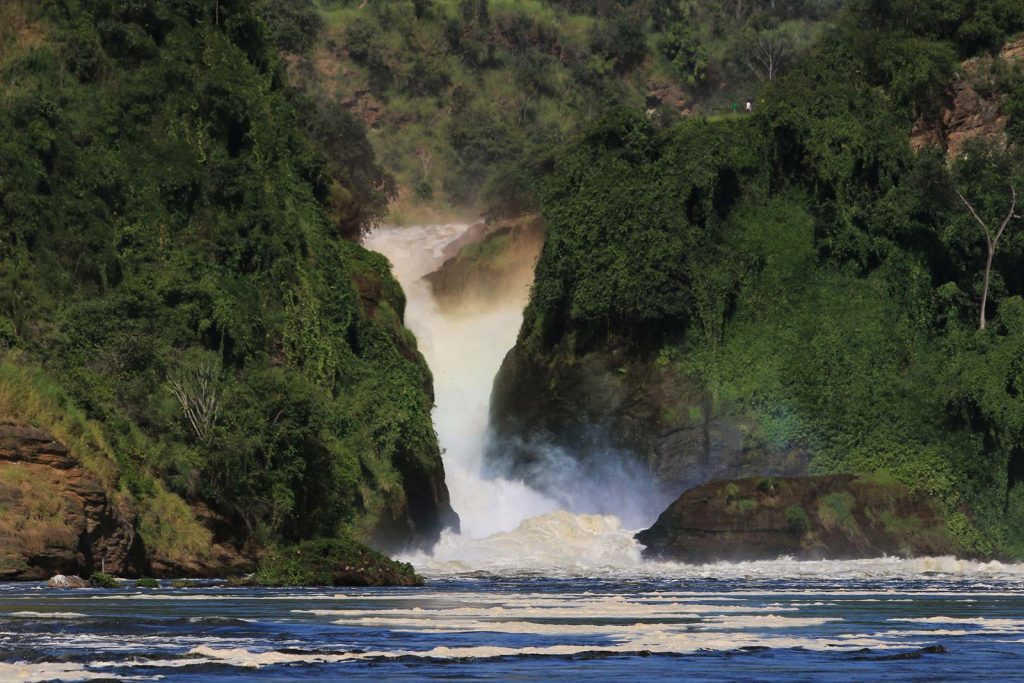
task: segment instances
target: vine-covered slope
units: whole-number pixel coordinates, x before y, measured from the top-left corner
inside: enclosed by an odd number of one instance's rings
[[[50,431],[103,478],[109,492],[129,501],[149,562],[171,570],[203,564],[213,542],[229,543],[251,554],[267,544],[348,534],[389,547],[430,543],[453,518],[431,419],[431,376],[402,322],[404,299],[385,259],[340,236],[378,213],[332,215],[329,200],[355,177],[380,177],[359,124],[341,128],[333,142],[338,149],[354,150],[346,174],[328,172],[299,125],[285,85],[283,68],[250,1],[13,0],[0,7],[0,405],[4,418]]]
[[[751,118],[725,121],[692,120],[666,127],[637,111],[615,112],[566,150],[542,190],[548,232],[521,335],[497,379],[492,417],[499,435],[490,462],[537,482],[546,447],[563,446],[598,467],[595,449],[604,443],[633,452],[672,497],[707,479],[778,474],[886,471],[937,502],[960,543],[975,553],[1024,553],[1024,225],[1020,217],[1024,183],[1024,71],[1015,49],[999,50],[1024,25],[1020,4],[967,2],[880,3],[852,2],[819,45],[770,87]],[[963,78],[999,110],[1000,126],[970,140],[949,129]],[[956,152],[910,140],[913,128],[936,130],[938,143],[956,133]],[[1004,219],[1008,225],[996,248],[988,277],[985,222],[994,238]],[[961,70],[960,59],[980,55],[984,65]]]

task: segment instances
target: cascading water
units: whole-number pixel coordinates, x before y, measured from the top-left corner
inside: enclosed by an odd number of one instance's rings
[[[407,296],[406,324],[417,335],[419,346],[434,374],[435,402],[434,420],[441,446],[452,503],[462,520],[462,534],[445,533],[431,555],[406,556],[423,574],[438,576],[482,572],[500,575],[530,573],[548,576],[635,576],[683,578],[816,577],[871,579],[935,574],[1020,577],[1024,566],[972,562],[950,557],[906,559],[896,558],[844,561],[800,562],[788,559],[695,566],[641,561],[640,547],[615,515],[575,514],[520,482],[485,478],[482,470],[491,385],[504,356],[514,343],[528,295],[528,282],[520,279],[508,286],[505,296],[495,300],[477,301],[465,309],[441,310],[424,276],[438,269],[445,261],[445,248],[469,228],[464,223],[400,228],[381,227],[366,238],[366,246],[387,256]]]
[[[475,302],[465,309],[442,311],[423,277],[439,268],[445,260],[445,248],[469,228],[463,223],[404,227],[381,227],[366,238],[366,246],[387,256],[407,296],[406,324],[417,336],[419,346],[433,372],[436,404],[434,422],[444,454],[445,472],[453,506],[461,518],[462,534],[446,534],[431,556],[409,557],[420,570],[444,572],[475,570],[505,571],[530,569],[562,572],[574,568],[635,567],[640,561],[639,547],[615,517],[604,515],[579,515],[558,509],[560,505],[518,481],[485,478],[482,471],[491,386],[502,359],[514,343],[528,296],[528,281],[509,282],[502,298]]]

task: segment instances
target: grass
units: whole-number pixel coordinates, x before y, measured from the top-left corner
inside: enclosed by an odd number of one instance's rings
[[[156,482],[154,495],[142,502],[138,529],[153,557],[161,560],[180,564],[205,558],[209,555],[212,542],[212,534],[198,522],[189,506],[179,497],[167,491],[160,482]]]
[[[86,469],[99,478],[110,495],[117,490],[118,468],[115,452],[99,424],[86,418],[85,414],[74,404],[53,378],[32,365],[23,362],[19,352],[10,351],[0,356],[0,415],[26,426],[45,429],[57,440],[65,444]]]
[[[5,514],[0,517],[0,538],[17,538],[20,547],[17,552],[0,552],[0,572],[16,571],[27,568],[20,558],[41,555],[49,548],[77,548],[79,532],[66,522],[81,514],[81,509],[76,509],[73,498],[59,494],[67,483],[62,472],[48,467],[13,463],[0,466],[0,500],[4,501]]]

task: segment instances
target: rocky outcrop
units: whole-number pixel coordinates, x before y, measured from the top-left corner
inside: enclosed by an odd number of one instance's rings
[[[980,139],[996,145],[1005,143],[1007,118],[1001,107],[1001,99],[996,88],[992,87],[993,61],[999,59],[1010,62],[1024,59],[1024,40],[1017,40],[1005,46],[998,57],[980,57],[965,62],[951,87],[948,100],[937,116],[921,117],[916,121],[912,132],[911,146],[915,151],[927,147],[940,147],[951,158],[959,156],[969,141]]]
[[[98,477],[86,470],[63,443],[56,440],[48,432],[7,421],[0,422],[0,578],[7,580],[43,580],[55,574],[90,574],[101,569],[120,575],[133,575],[138,572],[142,559],[132,523],[133,514],[129,504],[107,491]]]
[[[671,79],[660,77],[654,77],[646,83],[646,105],[648,109],[660,107],[666,107],[676,111],[681,115],[690,115],[692,108],[692,99],[678,84]]]
[[[661,515],[653,526],[635,536],[645,546],[644,557],[694,563],[772,559],[787,555],[800,559],[852,559],[890,555],[913,556],[957,554],[961,549],[950,535],[942,516],[928,499],[915,495],[904,486],[879,476],[832,475],[811,477],[779,478],[762,477],[710,482],[686,491]]]
[[[447,309],[480,303],[486,304],[508,296],[519,297],[524,295],[533,279],[533,271],[543,243],[544,235],[543,222],[537,217],[527,217],[518,221],[493,224],[476,224],[445,248],[446,261],[438,270],[425,276],[439,304]]]
[[[269,551],[261,561],[259,569],[252,580],[253,585],[274,586],[421,586],[425,583],[409,564],[392,560],[364,545],[346,538],[307,540],[294,546]]]
[[[811,455],[797,445],[781,449],[768,447],[755,436],[757,425],[715,403],[701,384],[680,373],[672,365],[641,359],[621,350],[594,351],[578,357],[558,350],[539,357],[518,345],[506,357],[496,379],[492,396],[491,426],[495,436],[487,453],[487,461],[495,472],[522,479],[547,494],[559,497],[566,483],[552,478],[549,454],[553,448],[579,461],[584,470],[607,467],[609,452],[619,464],[630,460],[653,480],[652,496],[658,498],[658,510],[678,492],[712,479],[751,476],[791,476],[805,473]]]

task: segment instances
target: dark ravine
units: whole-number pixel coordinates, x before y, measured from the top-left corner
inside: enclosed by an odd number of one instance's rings
[[[787,478],[760,477],[713,481],[686,491],[658,519],[652,527],[635,535],[645,547],[644,557],[694,563],[775,559],[782,556],[811,560],[869,558],[883,556],[937,556],[962,554],[962,549],[950,535],[941,514],[931,502],[902,485],[881,476],[829,475]]]

